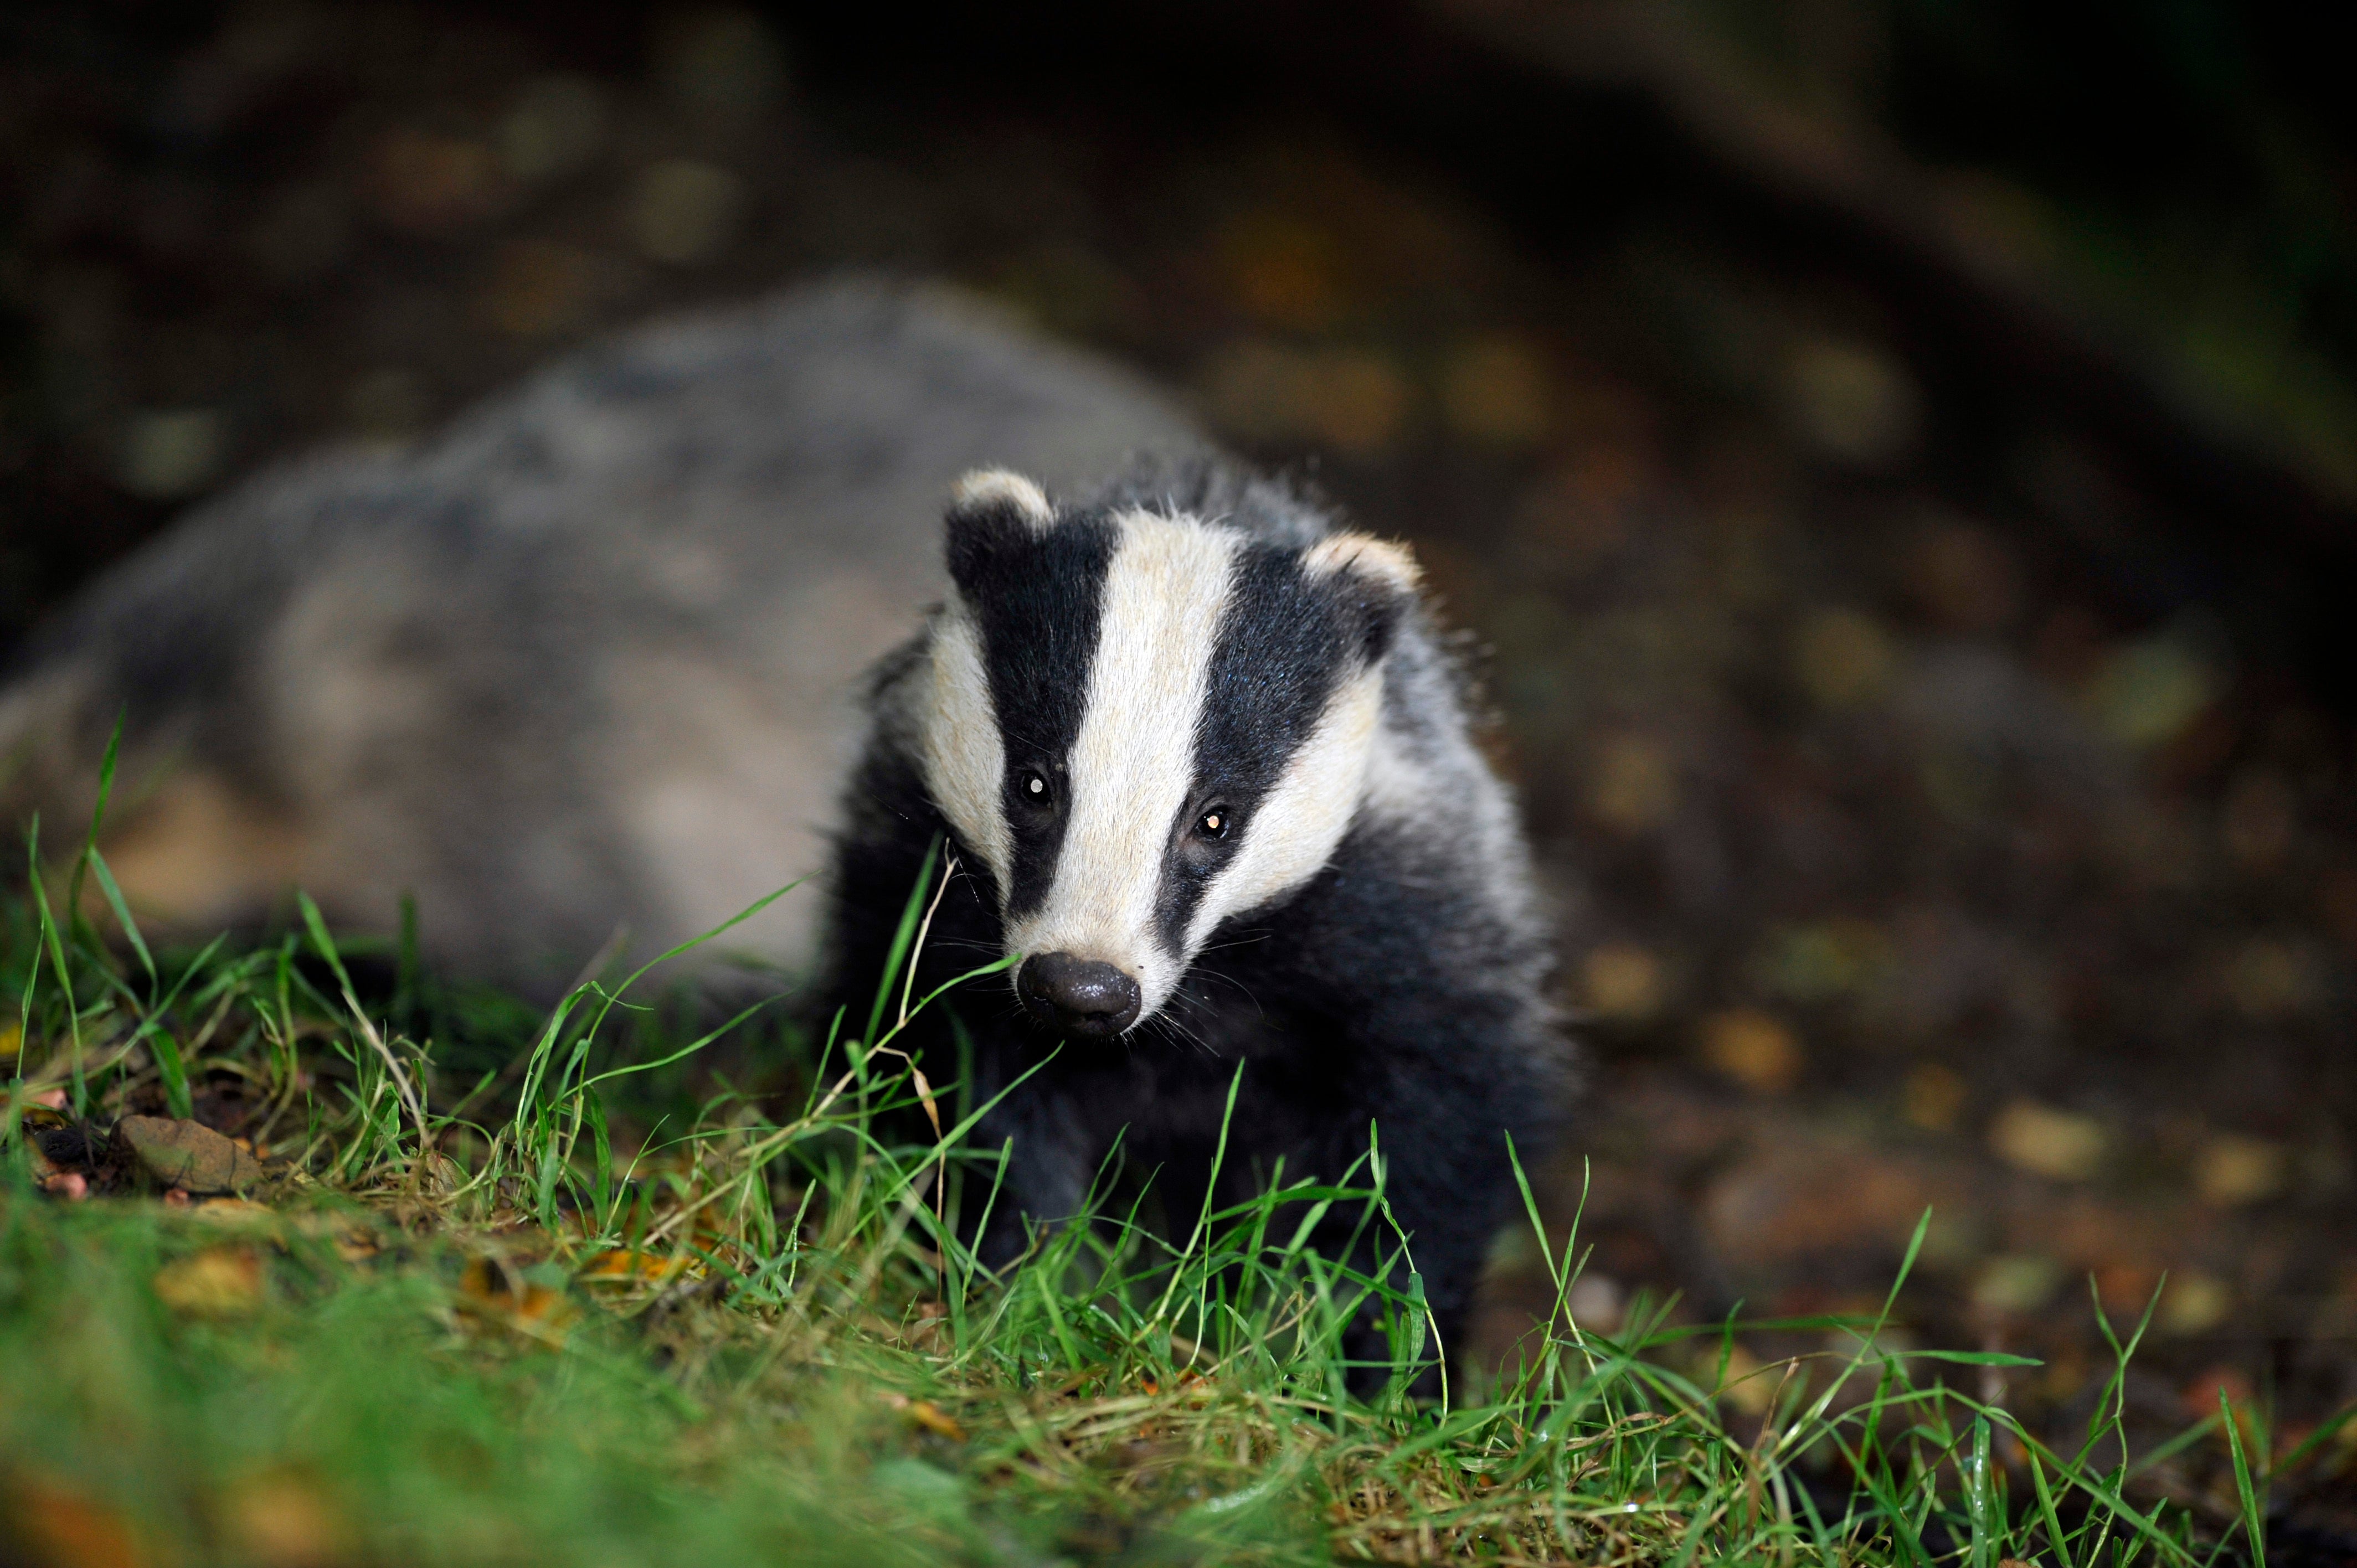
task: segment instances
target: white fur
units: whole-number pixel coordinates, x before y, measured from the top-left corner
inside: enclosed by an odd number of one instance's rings
[[[1189,960],[1222,920],[1258,907],[1309,880],[1327,865],[1351,824],[1366,791],[1370,760],[1381,713],[1383,676],[1380,666],[1354,672],[1330,698],[1317,727],[1292,757],[1279,779],[1243,824],[1243,841],[1234,857],[1206,890],[1187,935]]]
[[[1155,934],[1155,909],[1166,851],[1191,784],[1195,746],[1207,682],[1241,536],[1222,529],[1134,511],[1117,520],[1122,532],[1104,585],[1100,635],[1082,724],[1071,757],[1067,823],[1053,881],[1042,906],[1006,929],[1008,950],[1028,953],[1064,951],[1113,963],[1138,980],[1144,1018],[1168,1001],[1184,972],[1187,957],[1164,952]]]
[[[1053,524],[1053,510],[1041,487],[1028,478],[1001,468],[971,471],[959,480],[953,489],[953,502],[961,507],[1000,501],[1012,503],[1035,531],[1044,532]]]
[[[1382,581],[1401,593],[1414,593],[1421,583],[1421,571],[1406,546],[1361,532],[1331,533],[1304,552],[1300,561],[1305,574],[1315,579],[1346,570]]]
[[[953,603],[940,613],[933,629],[929,688],[921,700],[920,725],[927,786],[931,799],[963,841],[984,858],[1002,892],[1008,886],[1012,865],[1012,836],[1005,816],[1002,794],[1006,761],[978,631],[962,606]]]

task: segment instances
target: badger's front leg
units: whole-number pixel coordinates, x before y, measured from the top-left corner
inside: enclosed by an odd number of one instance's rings
[[[1513,1158],[1532,1159],[1540,1152],[1556,1090],[1544,1070],[1544,1048],[1514,1002],[1459,996],[1453,1006],[1403,1005],[1375,1014],[1354,1042],[1364,1085],[1345,1122],[1331,1130],[1319,1168],[1338,1174],[1372,1150],[1371,1176],[1381,1185],[1382,1208],[1360,1234],[1350,1261],[1370,1273],[1404,1250],[1405,1257],[1389,1273],[1390,1288],[1405,1294],[1410,1270],[1418,1276],[1439,1342],[1426,1354],[1454,1359],[1463,1350],[1469,1313],[1491,1240],[1513,1209]],[[1352,1385],[1361,1392],[1384,1382],[1392,1348],[1372,1310],[1345,1335],[1345,1351],[1358,1364]]]
[[[1036,1228],[1057,1226],[1082,1213],[1100,1156],[1095,1135],[1068,1094],[1034,1083],[1017,1088],[980,1118],[968,1144],[984,1157],[967,1167],[963,1222],[982,1263],[994,1271],[1003,1270],[1023,1255]],[[1006,1086],[985,1071],[979,1084],[993,1095]]]

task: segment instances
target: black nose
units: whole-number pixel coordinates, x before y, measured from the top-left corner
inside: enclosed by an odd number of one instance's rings
[[[1096,1038],[1116,1035],[1135,1021],[1143,1001],[1137,981],[1108,962],[1082,959],[1063,951],[1028,957],[1017,975],[1017,989],[1028,1011],[1040,1024],[1070,1037]]]

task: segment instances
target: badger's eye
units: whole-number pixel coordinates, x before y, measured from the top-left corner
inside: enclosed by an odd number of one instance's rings
[[[1225,839],[1231,832],[1232,819],[1229,810],[1223,806],[1215,806],[1205,811],[1199,819],[1195,826],[1195,832],[1199,837],[1214,842]]]
[[[1017,789],[1020,798],[1031,805],[1044,807],[1052,803],[1053,792],[1048,781],[1041,773],[1033,769],[1025,769],[1017,777]]]

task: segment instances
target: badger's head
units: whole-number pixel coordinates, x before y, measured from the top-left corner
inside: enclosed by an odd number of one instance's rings
[[[1006,950],[1026,954],[1014,981],[1026,1009],[1043,1026],[1071,1037],[1116,1036],[1157,1014],[1222,921],[1270,905],[1318,874],[1345,835],[1364,795],[1382,710],[1383,662],[1415,591],[1416,567],[1404,548],[1354,533],[1332,534],[1304,549],[1282,549],[1211,521],[1137,510],[1057,510],[1030,480],[991,471],[963,480],[948,517],[947,563],[956,590],[933,628],[930,698],[919,721],[930,795],[963,843],[989,866],[1002,904]]]

